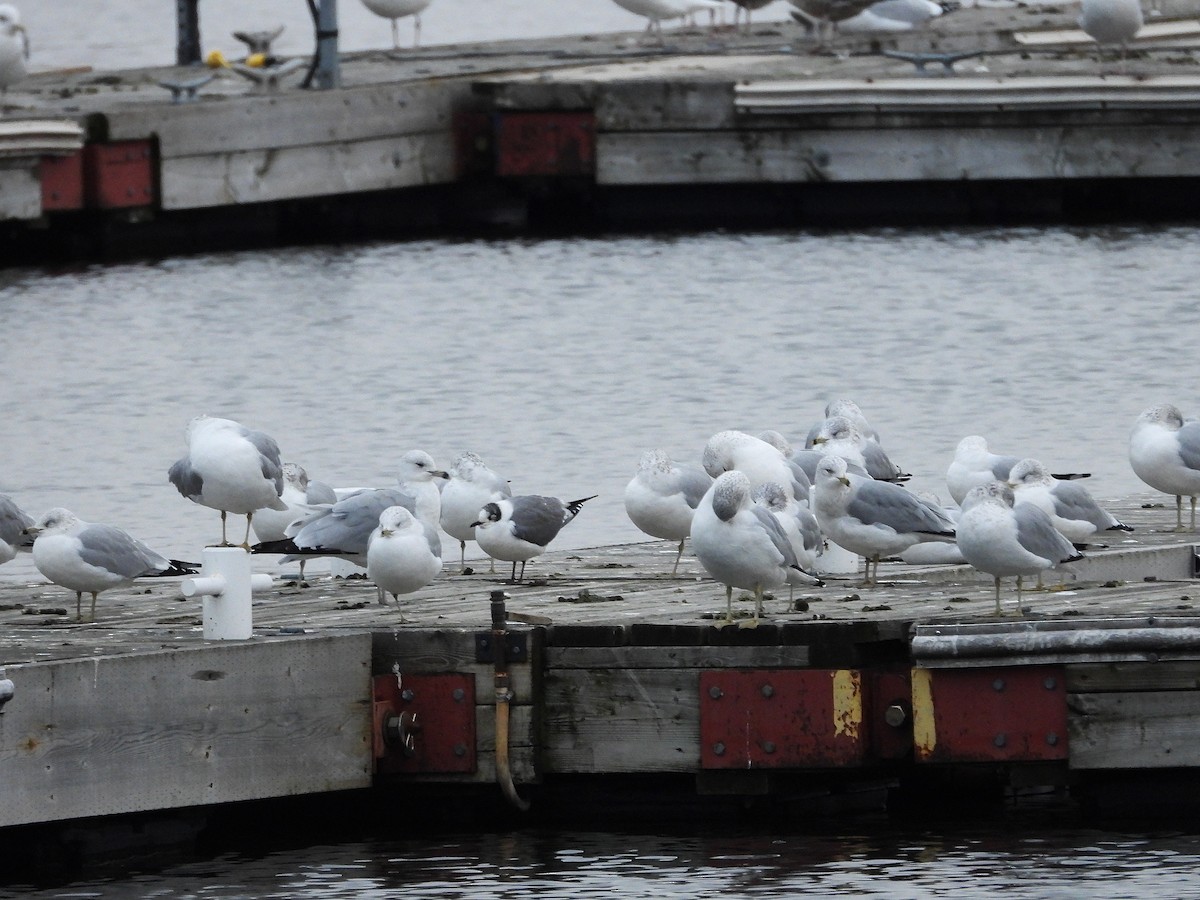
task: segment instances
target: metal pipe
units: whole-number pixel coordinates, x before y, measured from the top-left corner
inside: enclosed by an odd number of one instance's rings
[[[340,70],[338,48],[338,33],[337,0],[320,0],[317,19],[316,40],[316,59],[315,80],[317,89],[331,89],[340,87]]]
[[[491,615],[492,619],[491,640],[495,673],[494,678],[496,713],[495,738],[495,757],[497,781],[504,795],[511,805],[522,811],[529,810],[529,803],[517,794],[512,778],[509,759],[509,723],[510,703],[513,697],[507,670],[506,649],[507,618],[505,604],[506,594],[502,589],[491,592]]]
[[[201,60],[201,46],[198,11],[198,0],[176,0],[177,30],[177,65],[181,66],[199,64]]]

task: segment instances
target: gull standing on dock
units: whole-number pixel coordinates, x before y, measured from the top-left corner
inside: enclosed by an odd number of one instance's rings
[[[11,561],[19,552],[32,550],[33,537],[25,530],[34,524],[34,519],[22,510],[9,496],[0,494],[0,564]]]
[[[597,495],[566,502],[558,498],[535,495],[520,495],[489,503],[480,509],[477,518],[472,524],[475,529],[476,541],[484,552],[496,559],[512,562],[512,583],[523,581],[526,561],[542,554],[565,525],[572,521],[579,512],[583,504]],[[518,578],[516,562],[521,562],[521,570]]]
[[[202,415],[191,420],[187,428],[188,454],[173,464],[168,473],[169,480],[183,496],[196,503],[220,511],[222,527],[221,547],[232,546],[227,539],[226,520],[228,513],[245,515],[247,519],[245,538],[241,546],[250,549],[249,539],[254,511],[265,508],[282,511],[288,507],[282,499],[283,479],[279,448],[274,439],[262,432],[249,429],[233,420]]]
[[[400,49],[398,30],[398,19],[409,16],[413,16],[414,32],[414,49],[420,46],[421,12],[431,4],[432,0],[362,0],[365,7],[374,14],[384,18],[390,19],[393,39],[393,49]]]
[[[876,0],[788,0],[795,9],[792,14],[793,18],[810,26],[818,43],[824,44],[832,37],[837,23],[857,15],[873,4]]]
[[[951,542],[955,540],[955,523],[943,510],[920,499],[898,485],[847,473],[846,462],[841,457],[829,456],[819,463],[813,494],[813,510],[824,535],[839,546],[864,557],[866,563],[865,584],[872,584],[871,561],[875,562],[875,582],[878,578],[878,564],[882,556],[898,554],[915,543],[929,541]]]
[[[947,471],[946,478],[947,486],[955,502],[961,505],[967,494],[972,488],[995,481],[1007,482],[1012,467],[1025,457],[992,454],[985,439],[978,435],[969,435],[960,441]],[[1053,477],[1062,480],[1074,480],[1090,477],[1089,473],[1054,473]]]
[[[662,43],[661,20],[666,19],[682,18],[701,10],[708,10],[714,13],[724,7],[719,0],[612,0],[619,6],[636,15],[647,18],[646,34],[656,34]]]
[[[196,574],[197,568],[192,564],[166,558],[114,525],[85,523],[66,508],[54,508],[24,530],[35,538],[32,551],[35,567],[51,582],[76,592],[77,620],[81,620],[81,599],[84,592],[91,593],[91,620],[95,621],[95,606],[98,593],[113,588],[127,586],[140,577],[166,577]]]
[[[726,471],[738,470],[746,473],[752,489],[772,481],[781,485],[790,497],[807,503],[811,482],[801,466],[791,461],[776,447],[761,439],[737,430],[726,430],[713,435],[707,442],[702,455],[702,467],[715,479]]]
[[[13,4],[0,4],[0,98],[6,96],[7,89],[23,80],[27,72],[26,62],[29,56],[29,41],[18,10]]]
[[[1134,531],[1132,527],[1118,520],[1100,506],[1084,486],[1074,481],[1061,481],[1054,478],[1038,460],[1027,458],[1014,465],[1010,471],[1008,482],[1014,493],[1015,503],[1032,503],[1048,515],[1056,529],[1074,544],[1084,543],[1101,531]]]
[[[462,571],[466,570],[465,557],[466,541],[475,540],[475,529],[472,524],[478,519],[480,509],[488,503],[511,497],[512,493],[510,483],[488,467],[479,455],[468,450],[457,457],[449,470],[449,479],[443,484],[441,493],[440,523],[443,530],[460,543],[460,562]]]
[[[816,518],[807,506],[787,497],[782,487],[776,483],[770,482],[754,489],[753,500],[767,510],[778,522],[791,548],[796,561],[797,569],[789,569],[787,583],[789,587],[789,608],[794,600],[794,588],[799,585],[821,584],[814,573],[817,557],[822,551],[824,539]]]
[[[333,488],[324,482],[309,479],[307,472],[302,466],[294,463],[283,463],[282,470],[284,483],[281,498],[288,507],[285,511],[265,508],[256,511],[252,528],[259,543],[284,540],[288,527],[298,520],[311,516],[315,507],[328,507],[337,502],[338,498]],[[303,584],[306,559],[301,558],[299,562],[300,571],[299,582]]]
[[[714,480],[705,470],[697,465],[675,463],[663,449],[653,449],[642,454],[636,474],[625,487],[624,506],[629,518],[638,529],[653,537],[679,543],[671,575],[676,575],[686,540],[690,533],[694,511]]]
[[[366,566],[370,535],[378,525],[383,511],[392,506],[401,506],[409,510],[424,528],[436,553],[440,558],[440,538],[438,533],[440,513],[440,493],[435,480],[449,478],[448,472],[438,469],[431,455],[421,450],[411,450],[402,457],[398,472],[399,485],[395,488],[367,489],[352,493],[330,506],[319,509],[310,518],[295,522],[287,529],[290,534],[283,540],[257,544],[252,548],[254,553],[286,553],[285,562],[307,557],[334,556],[362,566]]]
[[[1054,526],[1049,516],[1033,503],[1014,503],[1014,494],[1009,485],[993,482],[972,489],[965,499],[958,525],[958,544],[966,561],[978,570],[994,577],[996,597],[996,615],[1001,615],[1000,586],[1002,577],[1016,576],[1018,614],[1021,608],[1022,575],[1041,574],[1044,570],[1065,568],[1069,563],[1084,558]]]
[[[1123,62],[1129,41],[1133,40],[1143,25],[1143,13],[1139,0],[1083,0],[1081,13],[1078,20],[1079,27],[1096,41],[1098,61],[1104,45],[1119,45],[1121,58]]]
[[[737,29],[741,12],[745,10],[745,31],[751,30],[751,12],[762,9],[775,0],[733,0],[735,7],[733,23],[733,27]]]
[[[812,440],[812,448],[824,456],[829,455],[839,456],[846,460],[849,467],[861,468],[868,476],[877,480],[897,482],[908,480],[912,476],[904,473],[900,467],[893,463],[880,444],[867,438],[858,425],[845,416],[835,415],[825,419],[818,433]]]
[[[391,593],[398,605],[400,594],[411,593],[432,582],[442,569],[439,546],[435,546],[423,525],[403,505],[386,508],[379,516],[379,523],[369,536],[366,566],[368,577],[377,585],[380,604],[386,603],[386,594]]]
[[[756,627],[761,616],[764,591],[788,584],[790,578],[803,576],[807,584],[822,584],[819,578],[800,569],[798,560],[779,522],[765,506],[753,502],[750,479],[740,470],[732,470],[717,477],[697,508],[693,520],[691,533],[692,547],[702,565],[712,578],[725,586],[727,603],[725,623],[733,622],[732,593],[734,588],[753,591],[755,598],[755,617],[744,627]],[[780,488],[785,498],[787,492]]]
[[[1200,494],[1200,422],[1185,421],[1180,410],[1173,405],[1165,404],[1148,408],[1137,419],[1130,435],[1129,457],[1131,465],[1138,478],[1156,490],[1175,496],[1177,515],[1176,531],[1183,531],[1182,512],[1182,497],[1189,496],[1191,503],[1191,531],[1196,532],[1196,512],[1197,498]]]

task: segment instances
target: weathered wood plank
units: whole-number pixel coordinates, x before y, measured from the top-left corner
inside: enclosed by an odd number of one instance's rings
[[[1105,693],[1081,693],[1068,695],[1069,714],[1070,764],[1071,769],[1133,769],[1200,766],[1200,743],[1196,739],[1196,723],[1200,717],[1200,691],[1166,691],[1161,692]]]
[[[29,159],[0,160],[0,220],[15,219],[26,220],[36,218],[42,214],[42,192],[37,161]]]
[[[1067,665],[1065,679],[1068,692],[1075,693],[1123,692],[1179,690],[1200,690],[1200,661],[1166,662],[1157,661],[1144,663],[1122,662],[1103,664]]]
[[[645,669],[697,669],[739,667],[761,668],[802,667],[809,665],[809,649],[805,646],[773,646],[723,647],[708,646],[704,647],[547,647],[545,653],[547,669],[593,669],[616,668]]]
[[[546,773],[638,773],[691,772],[699,767],[699,670],[644,669],[553,670],[546,675],[543,731],[545,738],[542,757]]]
[[[161,205],[166,210],[178,210],[450,183],[456,177],[453,138],[449,132],[431,132],[352,142],[344,142],[165,159],[161,163]]]
[[[7,668],[17,692],[0,717],[0,771],[4,772],[4,803],[0,805],[0,825],[7,825],[362,787],[370,784],[371,760],[369,664],[370,639],[364,634],[261,643],[245,643]]]
[[[1027,179],[1182,176],[1200,175],[1200,159],[1191,151],[1200,137],[1200,125],[1163,124],[1150,130],[1101,125],[1086,129],[1056,128],[901,128],[881,130],[833,129],[818,131],[723,131],[719,132],[603,133],[597,135],[596,180],[603,185],[911,181]]]

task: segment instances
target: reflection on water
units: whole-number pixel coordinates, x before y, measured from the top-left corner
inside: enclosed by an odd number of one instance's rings
[[[685,835],[539,831],[318,845],[254,858],[231,855],[119,881],[85,881],[50,890],[0,890],[0,898],[132,897],[143,898],[372,898],[399,897],[480,898],[509,897],[572,898],[601,896],[699,898],[724,897],[777,897],[982,898],[998,895],[1019,898],[1179,898],[1200,895],[1200,837],[1189,833],[1131,834],[1090,831],[1005,830],[987,833],[966,828],[949,833],[871,829],[860,833]]]

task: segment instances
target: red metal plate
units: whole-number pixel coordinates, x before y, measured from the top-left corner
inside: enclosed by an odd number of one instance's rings
[[[592,112],[514,112],[499,114],[496,123],[496,174],[503,177],[540,176],[591,176],[595,168],[595,118]]]
[[[89,144],[85,148],[85,181],[88,206],[103,209],[137,207],[153,205],[156,200],[156,170],[152,142],[147,140]]]
[[[42,189],[42,209],[47,212],[82,209],[84,204],[83,150],[66,156],[43,156],[40,163],[40,177]]]
[[[374,732],[376,771],[383,774],[406,773],[470,773],[476,771],[475,680],[473,675],[451,673],[432,675],[384,675],[373,678],[374,715],[375,725]],[[384,726],[388,717],[403,714],[408,722],[414,715],[418,729],[413,736],[412,755],[407,755],[400,747],[387,744],[384,738]]]
[[[1063,760],[1068,759],[1067,700],[1063,670],[1055,665],[959,669],[917,669],[913,671],[914,752],[918,761],[955,763],[976,761],[989,762]]]
[[[861,674],[855,670],[713,670],[700,673],[700,726],[702,767],[710,769],[815,768],[862,764],[865,756]]]

